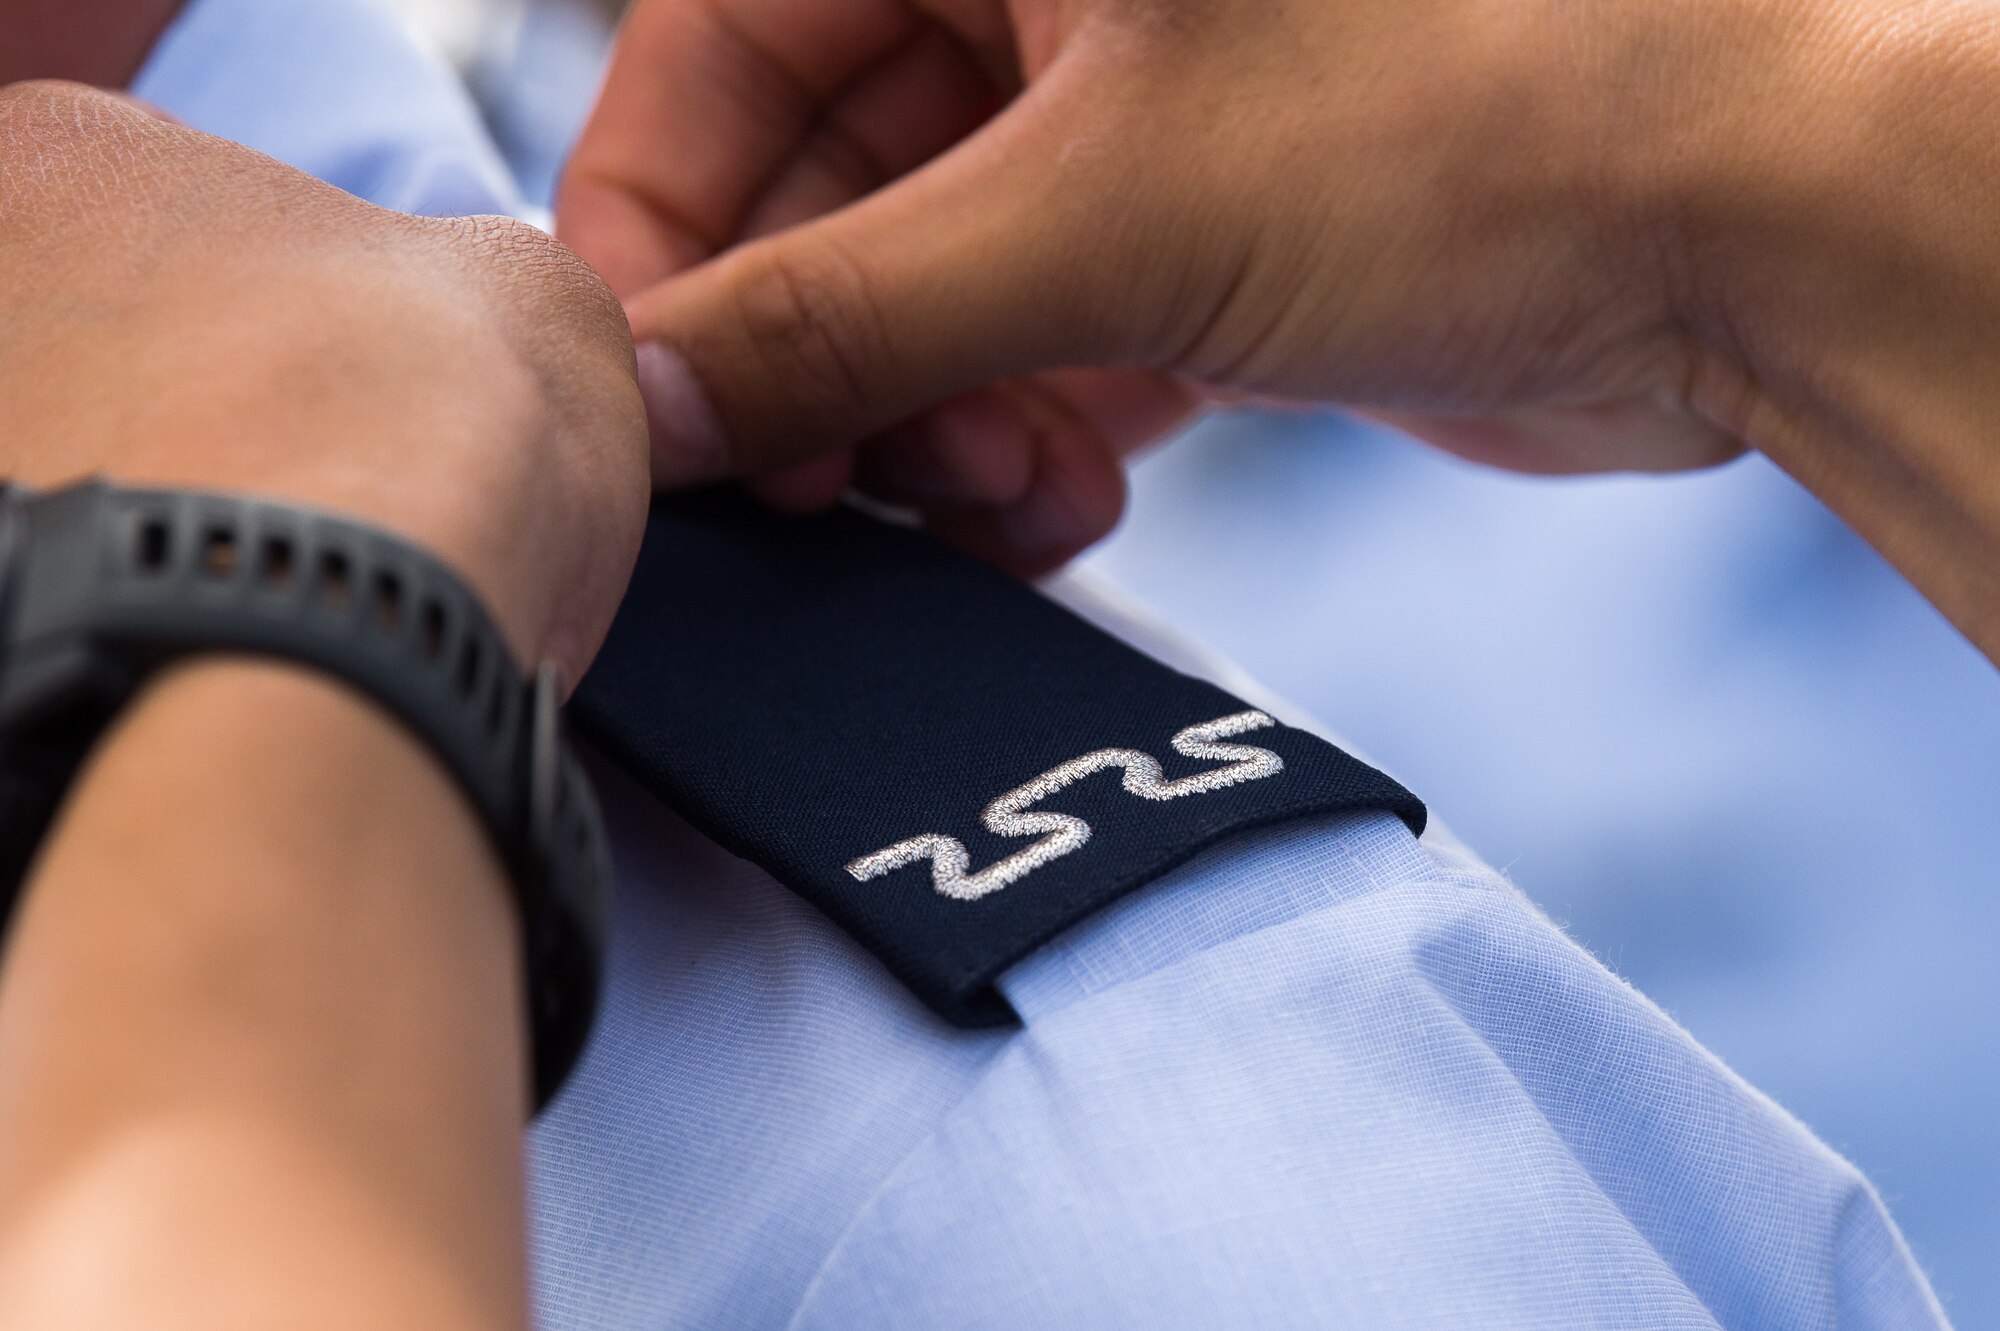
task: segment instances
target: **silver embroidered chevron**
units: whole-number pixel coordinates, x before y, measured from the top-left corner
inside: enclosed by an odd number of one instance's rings
[[[845,868],[856,880],[866,882],[928,857],[936,890],[948,898],[969,902],[1004,888],[1042,866],[1087,844],[1093,831],[1082,818],[1053,812],[1027,812],[1028,807],[1085,777],[1109,767],[1123,767],[1122,789],[1136,797],[1160,801],[1215,791],[1239,783],[1278,775],[1285,767],[1279,755],[1254,746],[1217,742],[1225,738],[1277,724],[1269,715],[1253,709],[1185,728],[1172,737],[1172,749],[1185,756],[1230,764],[1167,782],[1158,760],[1136,749],[1106,748],[1079,756],[994,799],[983,811],[982,820],[987,829],[1002,836],[1041,836],[1035,843],[970,875],[968,850],[956,837],[926,833],[851,861]]]

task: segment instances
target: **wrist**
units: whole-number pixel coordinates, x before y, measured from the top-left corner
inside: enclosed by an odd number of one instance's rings
[[[31,872],[11,930],[0,984],[139,985],[170,993],[203,1019],[308,1020],[318,1034],[267,1071],[316,1076],[395,1063],[419,1076],[425,1060],[407,1046],[428,1028],[411,1013],[462,1014],[482,1032],[479,1049],[497,1059],[506,1103],[520,1100],[519,943],[501,868],[467,801],[439,763],[402,726],[362,696],[310,670],[247,658],[215,656],[168,670],[143,689],[100,742],[79,777]],[[50,973],[36,950],[51,942],[108,963],[68,974]],[[367,1089],[369,1078],[341,1078],[312,1092],[323,1108]],[[357,1046],[336,1057],[328,1044],[356,1032]],[[298,1010],[307,995],[318,1012]]]
[[[114,719],[128,712],[141,687],[174,664],[232,654],[296,663],[355,689],[437,759],[492,842],[525,926],[523,955],[532,992],[535,1103],[547,1103],[581,1052],[591,1024],[602,952],[606,859],[589,782],[561,733],[555,672],[544,667],[525,679],[475,595],[437,559],[371,524],[238,495],[122,487],[96,482],[41,495],[10,495],[0,518],[5,554],[5,633],[0,635],[0,736],[11,793],[0,829],[0,909],[10,903],[82,766]],[[241,812],[261,830],[270,817],[247,799]],[[339,850],[310,863],[338,863]]]
[[[398,1235],[395,1266],[377,1274],[390,1287],[411,1272],[487,1303],[493,1325],[518,1320],[518,1137],[523,1111],[518,943],[500,871],[472,814],[443,770],[391,720],[337,684],[291,668],[218,656],[163,675],[136,700],[94,754],[45,850],[11,930],[0,991],[0,1230],[89,1247],[90,1234],[172,1227],[184,1240],[186,1267],[167,1278],[140,1253],[101,1252],[93,1278],[192,1308],[204,1288],[292,1307],[305,1287],[285,1270],[302,1235],[322,1234],[326,1270],[341,1269],[346,1239]],[[362,1322],[404,1320],[365,1281],[312,1296]],[[141,1142],[155,1165],[110,1194],[92,1182]],[[239,1157],[213,1147],[231,1138],[263,1144]],[[161,1278],[188,1281],[189,1290],[139,1289]]]
[[[1739,48],[1754,53],[1759,78],[1731,77],[1713,89],[1713,108],[1664,160],[1654,216],[1672,218],[1674,314],[1694,345],[1691,406],[1792,473],[1876,546],[1992,657],[2000,658],[2000,470],[1995,464],[2000,382],[1990,369],[2000,350],[2000,240],[1989,223],[2000,206],[2000,156],[1989,128],[2000,116],[2000,33],[1989,17],[1961,6],[1907,2],[1899,5],[1754,6]]]

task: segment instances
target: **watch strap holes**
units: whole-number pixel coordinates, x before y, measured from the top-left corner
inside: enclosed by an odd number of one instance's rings
[[[281,593],[290,590],[295,580],[295,564],[293,544],[289,536],[269,535],[261,541],[257,566],[257,580],[268,590]]]
[[[426,599],[423,603],[419,619],[418,646],[422,655],[426,660],[434,663],[440,659],[444,645],[446,622],[446,613],[443,604],[435,599]]]
[[[327,609],[337,612],[346,611],[354,602],[353,574],[351,561],[345,552],[331,549],[321,552],[318,562],[317,595]]]
[[[199,550],[199,569],[202,576],[212,580],[223,580],[231,577],[237,570],[239,563],[239,549],[237,535],[233,528],[216,525],[208,527],[202,534]]]
[[[395,571],[381,570],[374,575],[371,599],[373,617],[378,628],[387,633],[397,633],[402,621],[404,595],[403,580]]]
[[[157,574],[165,571],[171,556],[171,529],[167,520],[158,516],[141,520],[135,531],[133,555],[135,565],[142,573]]]

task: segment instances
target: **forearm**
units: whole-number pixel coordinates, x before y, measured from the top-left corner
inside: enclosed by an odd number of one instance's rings
[[[520,1141],[529,1095],[520,938],[499,861],[461,791],[405,730],[325,679],[268,665],[214,660],[153,682],[96,749],[29,878],[0,963],[0,1328],[506,1328],[524,1323]],[[502,219],[428,220],[384,212],[263,157],[70,84],[0,89],[0,475],[39,488],[95,472],[118,481],[236,491],[328,510],[386,529],[444,560],[484,602],[516,658],[581,674],[608,625],[644,527],[644,435],[625,320],[601,282],[538,231]],[[334,572],[263,565],[280,583]]]
[[[1713,115],[1677,152],[1675,215],[1691,220],[1689,323],[1712,354],[1691,382],[1693,406],[1771,456],[1865,535],[1991,658],[2000,661],[2000,229],[2000,21],[1983,5],[1874,4],[1776,8],[1758,77],[1741,109]]]
[[[219,661],[178,671],[150,689],[99,748],[46,847],[11,929],[0,979],[0,1326],[355,1327],[504,1328],[524,1322],[519,1141],[526,1105],[516,930],[498,863],[450,779],[392,721],[333,684],[277,666]]]

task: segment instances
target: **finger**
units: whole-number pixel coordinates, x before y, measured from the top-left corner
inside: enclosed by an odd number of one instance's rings
[[[1037,425],[1018,392],[998,386],[959,395],[906,426],[896,427],[863,446],[855,483],[865,492],[892,503],[914,506],[1006,506],[1023,498],[1032,479]],[[1201,403],[1196,390],[1172,375],[1132,369],[1068,369],[1033,376],[1032,383],[1090,429],[1113,455],[1126,458],[1184,422]]]
[[[1038,377],[1038,382],[1073,415],[1099,434],[1119,457],[1129,457],[1182,426],[1207,403],[1203,390],[1192,382],[1167,372],[1127,368],[1070,368],[1050,371]]]
[[[855,482],[863,492],[893,504],[915,507],[998,507],[1012,504],[1025,497],[1034,474],[1036,443],[1031,425],[1012,396],[1000,388],[986,388],[960,394],[909,423],[895,427],[860,448]]]
[[[862,489],[892,503],[934,510],[977,508],[1012,511],[1029,499],[1039,471],[1054,473],[1053,494],[1019,509],[1021,514],[1057,513],[1061,526],[1022,554],[1060,561],[1103,535],[1120,510],[1122,489],[1097,488],[1077,502],[1069,491],[1092,484],[1096,468],[1059,457],[1049,464],[1042,454],[1081,451],[1120,459],[1185,419],[1195,393],[1174,377],[1149,372],[1072,370],[1047,373],[1025,382],[962,393],[916,421],[871,441],[862,453],[876,481],[859,480]],[[856,451],[843,449],[752,478],[750,488],[765,502],[784,511],[809,512],[832,507],[857,479]]]
[[[919,18],[899,0],[649,0],[636,6],[620,33],[603,92],[565,172],[558,199],[558,233],[598,268],[621,294],[630,294],[724,247],[767,179],[791,154],[827,99],[871,63],[895,49],[914,32]]]
[[[677,396],[704,402],[709,412],[677,423],[690,446],[665,438],[666,469],[713,459],[718,448],[731,471],[751,473],[861,438],[965,388],[1050,365],[1112,362],[1147,358],[1164,319],[1152,307],[1175,283],[1142,280],[1155,257],[1143,236],[1120,234],[1114,159],[1061,151],[1075,134],[1054,72],[988,126],[925,168],[829,217],[745,246],[627,303],[636,337],[671,348],[662,360],[678,363]]]
[[[767,505],[784,512],[807,513],[822,511],[835,505],[848,490],[854,469],[855,457],[852,449],[839,449],[753,478],[748,483],[753,494]]]
[[[757,238],[831,212],[918,167],[974,130],[1000,107],[1000,94],[963,45],[937,27],[927,24],[907,43],[866,72],[830,104],[791,160],[780,169],[747,214],[740,238]]]
[[[1108,441],[1039,390],[1025,387],[1016,390],[1031,401],[1023,405],[1039,417],[1030,484],[1022,498],[1001,507],[927,510],[925,525],[948,543],[1020,576],[1033,577],[1048,573],[1109,533],[1116,525],[1125,503],[1126,481],[1123,464]]]

